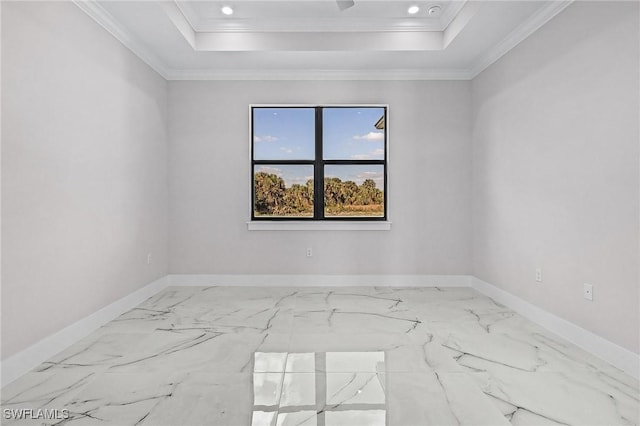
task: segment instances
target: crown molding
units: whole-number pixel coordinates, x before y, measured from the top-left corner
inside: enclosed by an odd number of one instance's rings
[[[193,49],[196,49],[196,33],[193,29],[193,26],[190,20],[177,2],[163,2],[161,7],[169,19]]]
[[[167,3],[170,4],[172,8],[175,8],[180,11],[186,21],[193,31],[195,32],[196,25],[198,20],[198,16],[197,14],[189,3],[177,0],[172,0],[174,1]]]
[[[458,1],[452,1],[446,9],[441,13],[440,19],[442,31],[446,30],[453,21],[463,9],[467,4],[469,0],[460,0]],[[427,5],[427,9],[433,5],[437,4],[439,3],[435,2]]]
[[[163,61],[137,40],[94,0],[72,0],[73,3],[94,20],[166,80],[471,80],[571,4],[575,0],[553,1],[513,31],[497,45],[474,61],[469,68],[449,69],[427,69],[345,70],[326,69],[322,70],[268,70],[256,69],[226,70],[206,69],[202,70],[192,69],[172,69],[167,67]],[[189,17],[185,15],[185,19],[189,22]]]
[[[380,80],[470,80],[470,75],[468,71],[463,69],[432,69],[428,70],[408,69],[366,70],[333,70],[329,69],[311,70],[293,70],[289,69],[279,70],[210,70],[169,70],[166,80],[263,80],[267,81],[280,80],[302,81],[325,80],[367,80],[371,81]]]
[[[537,12],[529,19],[524,22],[514,30],[503,40],[473,62],[468,70],[471,79],[475,78],[479,74],[523,41],[575,1],[576,0],[552,0],[544,7]]]
[[[168,71],[161,60],[145,46],[140,43],[124,28],[110,14],[95,1],[91,0],[71,0],[74,4],[101,26],[144,62],[164,78],[167,79]]]

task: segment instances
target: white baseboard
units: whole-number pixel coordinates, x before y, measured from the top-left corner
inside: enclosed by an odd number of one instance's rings
[[[168,282],[167,275],[153,282],[82,319],[49,336],[26,349],[12,356],[1,362],[1,382],[3,387],[34,368],[40,364],[94,331],[103,325],[136,306],[145,300],[167,287]]]
[[[640,380],[640,355],[622,347],[555,315],[548,312],[528,302],[478,278],[471,277],[471,287],[500,303],[506,306],[528,319],[565,339],[618,368],[635,378]]]
[[[173,274],[169,276],[169,285],[174,286],[245,286],[278,287],[296,286],[301,287],[318,286],[322,287],[327,286],[343,287],[354,286],[378,286],[401,287],[469,287],[471,283],[471,276],[467,275],[239,275]]]
[[[517,312],[523,316],[606,361],[636,378],[640,378],[640,356],[574,324],[550,313],[493,285],[469,275],[252,275],[172,274],[161,278],[86,317],[5,360],[0,365],[2,386],[6,385],[113,319],[169,286],[260,286],[265,287],[288,286],[333,286],[337,287],[358,286],[428,287],[471,287]]]

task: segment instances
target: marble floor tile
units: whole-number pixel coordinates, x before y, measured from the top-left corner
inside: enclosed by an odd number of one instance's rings
[[[637,380],[469,288],[305,287],[169,287],[76,343],[2,389],[3,425],[186,425],[351,426],[498,425],[640,425],[640,387]],[[38,416],[45,409],[59,417]]]
[[[476,298],[457,300],[448,300],[437,303],[410,303],[409,308],[418,315],[419,318],[425,322],[443,322],[447,323],[452,322],[458,323],[468,321],[473,321],[479,324],[483,328],[490,327],[494,322],[498,322],[502,319],[511,317],[515,314],[507,308],[494,302],[490,299],[474,297]]]
[[[121,362],[130,354],[141,349],[141,343],[148,335],[144,333],[95,333],[72,345],[68,348],[36,368],[37,372],[49,372],[62,369],[73,369],[74,371],[101,372]]]
[[[287,413],[278,413],[277,419],[276,426],[317,426],[318,422],[317,415],[316,411],[299,411],[301,412]]]
[[[389,311],[379,312],[370,309],[366,310],[358,306],[351,310],[333,308],[329,310],[320,309],[294,312],[292,330],[293,334],[308,333],[332,333],[336,334],[345,333],[396,333],[417,334],[423,332],[422,322],[416,315],[406,311],[400,312]]]
[[[173,393],[183,377],[176,374],[128,374],[104,373],[99,375],[93,380],[66,405],[71,415],[67,423],[87,424],[114,424],[129,425],[142,424],[162,401],[172,397]]]
[[[385,373],[371,373],[354,372],[350,373],[326,373],[326,404],[334,409],[343,406],[356,406],[360,404],[367,405],[379,405],[384,407],[386,400],[384,387]]]
[[[252,372],[255,359],[254,353],[262,351],[269,345],[276,345],[274,341],[281,335],[220,333],[189,329],[175,330],[158,329],[152,332],[141,341],[141,350],[133,351],[109,367],[108,372],[126,373],[155,372],[171,371],[190,372],[198,371],[207,372]],[[281,348],[286,350],[287,340],[283,339]]]
[[[502,412],[496,408],[478,386],[467,375],[459,373],[432,373],[387,373],[387,388],[389,425],[485,425],[490,426],[509,425],[508,421]]]
[[[432,287],[422,288],[416,292],[416,287],[374,287],[374,291],[378,294],[391,296],[400,299],[413,306],[417,306],[433,304],[438,304],[449,301],[460,301],[485,297],[469,287]]]
[[[285,412],[290,408],[305,407],[311,407],[316,408],[316,390],[316,372],[311,373],[284,373],[282,383],[282,393],[279,405],[279,409]]]
[[[461,371],[459,366],[452,357],[451,352],[436,342],[433,342],[420,345],[403,345],[384,351],[386,372],[429,372],[438,370]]]
[[[21,415],[21,410],[47,410],[59,412],[65,411],[65,418],[70,410],[70,402],[80,391],[85,389],[97,376],[96,372],[76,371],[70,369],[51,372],[36,372],[28,373],[2,388],[2,424],[39,425],[43,424],[42,418],[32,413]],[[16,416],[7,416],[7,410],[16,410]]]
[[[162,399],[154,408],[141,424],[150,426],[203,425],[250,425],[253,411],[254,397],[252,386],[252,375],[245,373],[199,373],[186,374],[175,386],[170,397]]]
[[[386,414],[384,410],[345,410],[343,411],[334,411],[325,413],[325,419],[324,424],[334,426],[383,426],[386,424],[385,419]]]
[[[637,425],[639,421],[639,407],[640,401],[637,388],[633,389],[610,385],[591,376],[560,372],[533,372],[520,370],[507,366],[476,359],[467,359],[464,364],[471,367],[474,372],[468,373],[486,393],[519,409],[523,409],[544,419],[562,424],[589,425]]]
[[[401,345],[415,343],[410,336],[403,333],[359,333],[355,332],[347,333],[332,333],[328,332],[318,333],[291,333],[289,350],[292,352],[333,352],[366,351],[375,351],[391,349]]]

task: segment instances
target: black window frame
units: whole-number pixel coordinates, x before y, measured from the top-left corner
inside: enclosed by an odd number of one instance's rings
[[[319,105],[315,104],[286,105],[272,104],[250,105],[250,118],[251,198],[251,221],[306,221],[310,222],[343,221],[357,222],[362,221],[388,221],[388,118],[388,104],[355,104],[341,105],[323,104]],[[256,160],[254,156],[254,109],[270,109],[300,108],[315,109],[315,158],[311,160]],[[323,159],[323,112],[325,108],[335,109],[340,108],[350,109],[359,108],[376,108],[383,109],[384,155],[383,160],[363,159],[344,160],[340,159]],[[324,176],[324,170],[326,165],[381,165],[383,169],[383,216],[335,216],[325,217]],[[314,173],[314,199],[313,217],[295,216],[255,216],[255,168],[260,165],[270,166],[289,165],[312,165]]]

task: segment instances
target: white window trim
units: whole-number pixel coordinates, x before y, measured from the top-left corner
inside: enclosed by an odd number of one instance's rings
[[[322,221],[287,221],[247,221],[247,229],[250,231],[391,231],[391,221]]]

